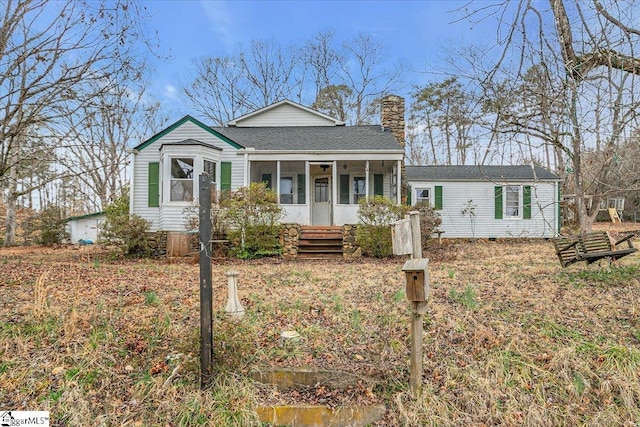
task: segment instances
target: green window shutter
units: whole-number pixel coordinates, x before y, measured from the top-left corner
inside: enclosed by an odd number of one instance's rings
[[[497,185],[494,189],[495,195],[495,219],[503,219],[503,202],[502,187]]]
[[[339,180],[339,196],[340,204],[349,204],[349,175],[340,175]]]
[[[434,190],[435,192],[434,204],[435,210],[441,210],[443,205],[442,194],[442,186],[435,186]]]
[[[374,187],[373,185],[374,196],[383,196],[383,174],[374,174]]]
[[[297,187],[297,192],[298,198],[297,203],[300,204],[305,204],[306,202],[306,178],[305,174],[299,174],[298,176]]]
[[[160,173],[159,162],[150,162],[148,165],[148,207],[159,207],[160,178],[159,171]]]
[[[407,188],[407,196],[406,201],[407,199],[407,204],[408,206],[412,206],[412,188],[413,187],[409,186]]]
[[[221,180],[221,190],[231,190],[231,168],[232,162],[221,162],[220,168]]]
[[[261,181],[265,183],[266,183],[266,188],[268,189],[272,189],[272,175],[270,174],[262,174],[262,178]]]
[[[531,212],[532,208],[531,203],[531,186],[523,186],[523,219],[531,219]]]

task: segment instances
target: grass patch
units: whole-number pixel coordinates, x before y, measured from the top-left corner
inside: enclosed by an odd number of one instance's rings
[[[640,277],[640,266],[634,265],[623,265],[621,266],[613,266],[606,268],[595,268],[582,269],[578,271],[563,272],[559,275],[575,286],[626,286],[634,283],[637,284]]]
[[[456,303],[460,304],[466,308],[471,310],[476,309],[478,305],[477,300],[477,292],[473,286],[468,285],[463,292],[459,292],[456,288],[450,288],[449,297]]]
[[[261,426],[254,411],[257,402],[319,403],[337,394],[353,403],[367,401],[369,392],[389,409],[380,426],[530,425],[623,425],[625,421],[640,420],[640,329],[636,323],[640,288],[637,278],[640,254],[625,257],[624,264],[610,269],[574,268],[560,272],[551,246],[542,242],[477,242],[473,244],[452,243],[443,249],[456,255],[430,259],[430,293],[424,325],[424,384],[422,394],[409,400],[408,381],[410,303],[406,299],[401,260],[301,263],[259,260],[214,265],[213,284],[214,381],[204,390],[200,388],[198,267],[192,264],[100,258],[99,268],[91,268],[74,253],[54,261],[41,257],[0,257],[0,276],[5,284],[0,295],[0,400],[10,407],[46,407],[61,425],[83,425],[88,418],[104,425]],[[363,378],[362,390],[286,393],[265,389],[248,380],[249,370],[259,367],[314,367],[355,373]],[[223,312],[227,299],[225,269],[239,271],[238,294],[247,314],[241,319],[232,319]],[[286,329],[298,331],[301,340],[286,343],[279,334]]]

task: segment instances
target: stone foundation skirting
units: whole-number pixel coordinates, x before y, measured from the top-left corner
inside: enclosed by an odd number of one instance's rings
[[[155,232],[147,232],[146,235],[148,245],[151,251],[152,257],[165,257],[167,252],[167,243],[168,231],[157,231]]]
[[[301,225],[293,223],[287,223],[281,225],[280,239],[280,244],[282,248],[282,257],[286,259],[296,259],[298,254],[298,242],[300,233]]]

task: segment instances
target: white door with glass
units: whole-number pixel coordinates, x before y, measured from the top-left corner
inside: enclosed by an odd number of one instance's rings
[[[313,180],[312,218],[312,225],[332,225],[331,189],[331,181],[330,176],[316,176]]]

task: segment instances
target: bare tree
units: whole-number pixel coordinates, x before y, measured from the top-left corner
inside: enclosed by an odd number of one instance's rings
[[[58,2],[42,0],[0,0],[0,4],[3,14],[0,18],[0,69],[4,70],[0,75],[0,179],[4,184],[4,193],[9,209],[18,196],[16,181],[20,176],[13,170],[24,162],[25,142],[38,138],[42,144],[32,146],[34,158],[53,152],[52,143],[59,141],[58,134],[66,132],[58,126],[62,117],[71,110],[76,112],[85,101],[92,98],[93,94],[83,93],[81,99],[77,87],[90,81],[101,81],[112,72],[115,63],[120,70],[135,67],[132,50],[143,37],[139,19],[145,14],[136,3],[124,0],[98,2],[69,0]],[[15,245],[15,215],[7,211],[5,245]]]
[[[228,121],[247,113],[255,103],[251,98],[251,93],[246,83],[243,68],[244,61],[241,54],[228,57],[208,57],[194,61],[194,74],[192,82],[188,84],[182,84],[182,95],[195,111],[213,121],[213,125],[222,126]]]
[[[332,86],[335,86],[338,79],[337,77],[340,70],[339,64],[343,62],[341,54],[335,45],[335,37],[333,32],[329,31],[320,31],[310,40],[306,42],[302,50],[301,56],[304,66],[310,70],[315,87],[316,98],[320,96],[322,91]]]
[[[370,107],[384,95],[389,93],[400,85],[401,71],[400,66],[388,66],[387,58],[388,54],[386,47],[380,42],[376,41],[369,35],[361,33],[352,40],[343,45],[345,54],[340,56],[342,60],[340,78],[345,85],[352,91],[350,102],[352,111],[351,118],[354,125],[368,124],[375,120],[372,114],[375,110]]]
[[[121,194],[129,179],[127,172],[129,164],[129,157],[126,150],[144,139],[156,129],[161,128],[164,120],[158,118],[158,103],[150,103],[145,95],[146,81],[137,79],[127,79],[115,71],[108,81],[99,83],[109,89],[101,91],[95,86],[98,82],[90,82],[85,89],[96,94],[89,102],[83,104],[77,112],[68,114],[65,118],[65,126],[68,130],[67,140],[59,151],[58,159],[66,170],[66,174],[74,178],[71,182],[76,192],[83,195],[88,202],[91,211],[100,211]]]
[[[298,50],[293,47],[285,47],[270,41],[257,41],[253,41],[249,50],[240,50],[231,56],[223,57],[207,57],[196,60],[194,64],[195,69],[190,83],[181,82],[181,92],[186,102],[204,117],[213,121],[215,125],[221,126],[230,120],[251,111],[284,99],[294,99],[301,102],[304,75],[302,69]]]
[[[553,109],[552,105],[562,105],[562,116],[554,117],[547,124],[534,121],[547,127],[538,138],[545,144],[552,144],[557,153],[562,152],[567,164],[568,177],[566,185],[574,194],[579,225],[582,230],[590,230],[597,214],[599,200],[604,194],[601,184],[606,182],[619,144],[638,126],[637,105],[637,91],[633,90],[640,68],[640,60],[634,56],[640,37],[640,31],[633,28],[633,18],[626,12],[632,9],[632,2],[622,1],[602,2],[598,0],[587,2],[576,0],[549,0],[547,8],[543,3],[523,0],[516,2],[503,2],[483,6],[467,15],[468,19],[495,17],[499,26],[498,52],[493,69],[478,78],[486,85],[505,79],[524,81],[527,71],[536,66],[545,73],[538,81],[547,80],[546,87],[536,102],[541,103],[546,96],[547,108]],[[598,140],[605,156],[593,157],[599,161],[598,174],[590,177],[584,173],[584,153],[593,149]],[[530,135],[535,129],[520,126],[519,135]]]
[[[249,49],[241,49],[227,57],[207,57],[195,61],[195,70],[189,81],[181,83],[181,92],[187,104],[191,105],[198,113],[219,125],[248,112],[271,104],[283,99],[290,99],[303,104],[314,104],[314,108],[353,124],[367,124],[375,120],[381,97],[398,88],[402,69],[390,62],[385,46],[368,35],[362,34],[337,47],[332,32],[320,32],[301,47],[280,45],[272,41],[254,40]]]
[[[254,41],[246,54],[241,56],[241,64],[249,84],[250,98],[255,103],[250,108],[255,109],[267,106],[280,100],[293,98],[299,102],[301,101],[302,74],[296,74],[300,62],[298,50],[293,47],[285,47],[270,41]]]

